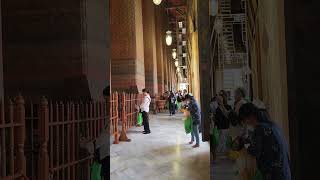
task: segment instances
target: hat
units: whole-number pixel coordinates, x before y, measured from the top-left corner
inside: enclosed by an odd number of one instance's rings
[[[185,99],[189,99],[193,97],[195,97],[190,93],[189,93],[185,95]]]

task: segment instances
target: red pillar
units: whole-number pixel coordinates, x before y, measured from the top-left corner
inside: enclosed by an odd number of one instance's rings
[[[111,64],[112,66],[111,71],[111,79],[112,89],[115,91],[120,91],[127,90],[131,88],[136,91],[138,90],[141,91],[145,87],[144,54],[143,35],[142,12],[142,4],[141,0],[111,0],[111,46],[111,55],[112,59]]]
[[[157,68],[157,55],[156,38],[155,11],[155,7],[152,1],[148,0],[143,0],[143,23],[144,45],[144,56],[145,62],[144,60],[145,68],[145,78],[146,88],[151,91],[149,92],[153,95],[158,93],[158,89]]]

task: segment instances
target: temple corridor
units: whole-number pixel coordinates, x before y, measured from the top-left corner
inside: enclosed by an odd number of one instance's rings
[[[320,78],[319,73],[320,12],[317,0],[102,0],[73,0],[69,1],[35,0],[0,0],[0,180],[92,180],[92,174],[105,180],[111,176],[111,180],[161,180],[165,179],[180,180],[251,180],[261,173],[259,165],[267,162],[276,166],[280,164],[287,167],[284,175],[291,175],[294,180],[308,180],[314,174],[318,176],[314,163],[317,156],[318,131]],[[265,120],[277,135],[283,153],[276,152],[283,162],[270,163],[270,158],[259,159],[259,153],[250,153],[250,147],[256,144],[254,138],[256,127],[264,122],[256,122],[254,127],[247,122],[251,114],[257,115],[256,120]],[[190,134],[186,135],[182,113],[170,117],[168,111],[189,111],[190,129],[195,121],[201,131],[199,149],[189,146]],[[146,114],[150,116],[151,134],[142,134],[143,126],[137,127],[140,111],[144,118],[144,122],[148,122]],[[247,104],[252,108],[246,117],[240,115],[240,108]],[[275,147],[264,142],[259,143],[265,146],[262,150]],[[271,171],[264,174],[269,177]],[[193,133],[199,132],[194,128]]]
[[[150,116],[150,124],[151,134],[142,135],[143,127],[135,127],[128,130],[127,135],[132,141],[130,142],[122,142],[116,145],[112,145],[110,149],[111,175],[110,174],[112,180],[139,180],[143,179],[162,180],[205,180],[209,179],[210,171],[210,160],[209,156],[210,148],[208,142],[201,142],[200,148],[193,148],[188,143],[190,140],[190,134],[186,135],[183,125],[182,114],[171,116],[167,113],[162,113]]]

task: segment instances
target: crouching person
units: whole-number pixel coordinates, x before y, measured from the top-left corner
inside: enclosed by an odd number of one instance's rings
[[[86,149],[89,153],[94,155],[94,162],[91,168],[91,180],[109,180],[110,178],[110,142],[109,144],[110,138],[106,130],[102,130],[101,134],[95,140],[91,141],[83,141],[83,139],[80,143],[80,147]],[[100,166],[101,168],[97,170]],[[96,173],[100,172],[100,174]]]

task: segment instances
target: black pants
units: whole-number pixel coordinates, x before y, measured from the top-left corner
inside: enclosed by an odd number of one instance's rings
[[[149,133],[150,132],[149,121],[149,117],[147,112],[143,111],[142,114],[144,129],[144,131]]]
[[[102,166],[101,169],[101,175],[104,179],[105,180],[110,180],[110,156],[108,156],[106,157],[100,161]]]
[[[172,115],[175,114],[176,108],[176,104],[170,103],[169,106],[170,115],[171,113]]]

